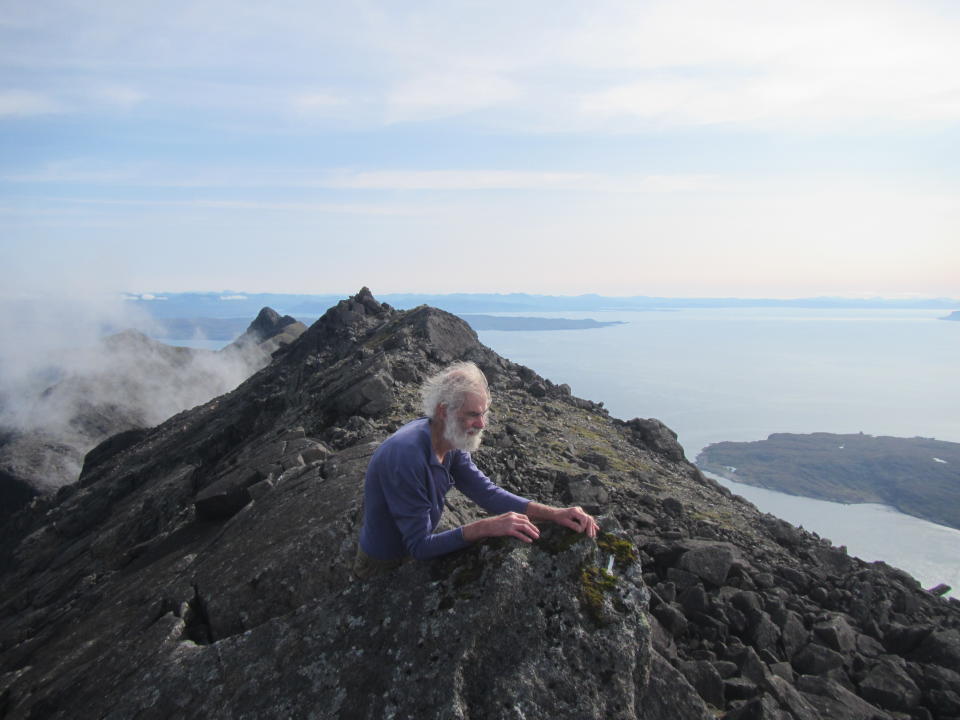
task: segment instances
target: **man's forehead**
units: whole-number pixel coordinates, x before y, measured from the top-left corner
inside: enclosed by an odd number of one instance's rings
[[[471,411],[484,412],[489,406],[489,401],[485,396],[478,393],[468,392],[464,397],[462,409],[466,411]]]

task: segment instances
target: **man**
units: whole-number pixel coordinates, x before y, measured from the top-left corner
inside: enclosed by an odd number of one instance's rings
[[[458,550],[486,537],[510,536],[530,544],[540,536],[534,521],[548,520],[594,537],[599,529],[594,519],[579,507],[558,508],[530,501],[499,488],[473,464],[470,453],[479,449],[491,399],[485,376],[474,363],[456,363],[427,380],[421,389],[424,417],[407,423],[381,444],[373,456],[366,472],[363,525],[360,534],[355,573],[361,579],[398,566],[408,555],[420,561]],[[434,533],[444,507],[445,494],[454,486],[476,503],[494,515],[445,532]]]

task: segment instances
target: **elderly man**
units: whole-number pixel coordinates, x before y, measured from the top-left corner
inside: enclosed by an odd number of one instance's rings
[[[510,536],[530,544],[540,536],[534,521],[548,520],[595,537],[599,528],[594,519],[579,507],[558,508],[537,503],[498,488],[473,462],[469,453],[479,448],[490,404],[490,394],[485,376],[474,363],[456,363],[428,379],[421,389],[424,417],[407,423],[379,446],[366,471],[363,526],[360,533],[355,574],[362,579],[397,566],[407,557],[427,559],[461,549],[485,537]],[[445,494],[454,486],[476,503],[494,515],[448,531],[434,533],[443,510]]]

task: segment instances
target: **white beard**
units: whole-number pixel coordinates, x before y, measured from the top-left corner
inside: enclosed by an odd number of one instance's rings
[[[449,421],[445,424],[444,433],[444,438],[453,448],[471,453],[478,450],[482,441],[483,430],[478,430],[472,433],[464,430],[458,427],[458,423]]]

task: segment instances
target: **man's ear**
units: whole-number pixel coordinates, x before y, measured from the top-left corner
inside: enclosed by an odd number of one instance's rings
[[[435,410],[434,418],[436,419],[445,420],[447,416],[447,408],[443,403],[438,403]]]

